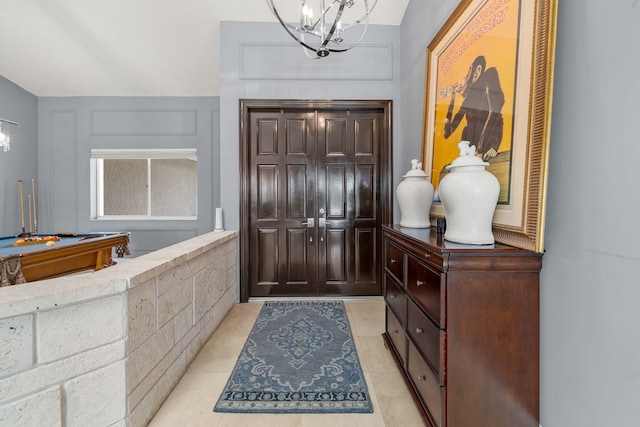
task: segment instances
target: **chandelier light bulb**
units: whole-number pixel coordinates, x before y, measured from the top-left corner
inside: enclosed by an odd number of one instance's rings
[[[305,30],[311,30],[313,26],[313,11],[308,5],[304,4],[302,8],[302,15],[301,13],[302,21],[302,28]]]

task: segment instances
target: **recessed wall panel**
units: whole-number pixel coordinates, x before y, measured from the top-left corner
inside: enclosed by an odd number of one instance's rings
[[[241,45],[239,74],[240,79],[297,80],[307,80],[311,81],[326,80],[337,81],[344,80],[373,81],[385,81],[393,79],[393,53],[391,44],[359,44],[357,48],[350,50],[348,55],[332,54],[321,60],[309,60],[301,50],[300,45],[292,43],[288,44],[266,43],[245,43]]]
[[[149,111],[140,110],[136,111],[91,111],[91,136],[122,136],[165,135],[197,135],[197,112],[193,110]]]
[[[51,114],[52,127],[51,132],[52,147],[51,154],[53,159],[51,163],[52,171],[51,182],[52,194],[43,194],[39,191],[37,196],[39,200],[44,197],[52,202],[52,230],[77,230],[78,224],[78,171],[77,156],[78,137],[77,133],[78,125],[77,113],[73,111],[56,111]],[[38,221],[45,217],[45,205],[36,206]],[[25,215],[27,210],[27,203],[26,199],[30,182],[25,181],[24,185],[25,203]],[[25,223],[26,225],[29,217],[25,216]]]

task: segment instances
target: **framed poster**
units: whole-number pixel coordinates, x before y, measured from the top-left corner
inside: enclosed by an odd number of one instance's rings
[[[437,197],[438,184],[447,171],[445,167],[459,155],[458,143],[464,139],[476,147],[476,154],[490,164],[485,168],[498,178],[501,190],[493,221],[495,241],[538,252],[543,252],[546,189],[557,7],[556,0],[462,0],[427,48],[422,151],[423,166],[437,193],[430,213],[432,217],[444,217],[444,210]]]

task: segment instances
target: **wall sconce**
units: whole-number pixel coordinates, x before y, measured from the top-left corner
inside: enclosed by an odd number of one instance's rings
[[[3,123],[7,123],[15,125],[19,125],[19,123],[13,121],[0,118],[0,148],[2,148],[3,152],[6,152],[10,150],[10,137],[2,128]]]

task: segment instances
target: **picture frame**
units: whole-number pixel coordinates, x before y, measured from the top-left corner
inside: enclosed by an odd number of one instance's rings
[[[438,184],[447,171],[446,166],[459,156],[458,143],[468,139],[476,148],[476,154],[490,164],[485,168],[498,178],[501,190],[492,225],[495,241],[537,252],[544,252],[544,232],[555,47],[557,0],[462,0],[427,47],[422,142],[422,165],[437,192],[429,215],[434,219],[445,217],[444,209],[438,198]]]

